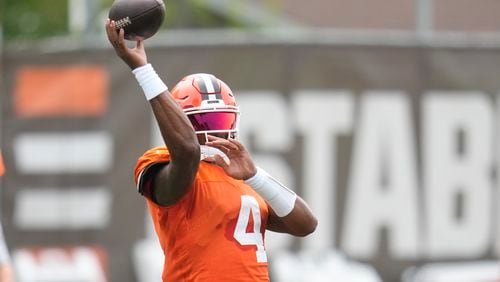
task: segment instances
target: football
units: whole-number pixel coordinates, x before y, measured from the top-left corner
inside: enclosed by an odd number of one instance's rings
[[[144,40],[154,35],[158,31],[162,24],[165,16],[165,3],[161,0],[115,0],[112,5],[109,12],[109,19],[114,20],[116,24],[117,29],[123,28],[125,32],[125,39],[130,40]]]

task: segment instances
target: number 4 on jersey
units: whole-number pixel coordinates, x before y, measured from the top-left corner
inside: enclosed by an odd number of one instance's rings
[[[267,262],[267,256],[264,248],[263,235],[260,231],[261,227],[261,222],[260,209],[257,200],[253,196],[243,195],[241,198],[241,206],[239,214],[234,233],[234,238],[242,245],[255,245],[257,248],[256,254],[257,262]],[[252,214],[253,224],[253,232],[246,232],[250,217],[250,213]]]

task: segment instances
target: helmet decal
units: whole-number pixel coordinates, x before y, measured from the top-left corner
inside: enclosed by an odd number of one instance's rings
[[[200,93],[203,94],[208,94],[219,93],[221,92],[221,88],[219,83],[218,82],[216,77],[210,74],[196,74],[195,81],[198,87],[197,87]]]
[[[193,82],[200,93],[202,97],[201,106],[213,106],[218,105],[225,106],[221,93],[221,86],[217,79],[214,75],[201,73],[195,75]]]

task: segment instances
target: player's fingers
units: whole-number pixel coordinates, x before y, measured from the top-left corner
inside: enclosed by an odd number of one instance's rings
[[[118,43],[119,47],[123,49],[124,51],[127,48],[126,45],[124,37],[125,32],[123,28],[120,28],[118,35]]]
[[[243,145],[242,143],[235,139],[231,138],[229,138],[228,141],[230,143],[237,147],[239,151],[240,150],[245,151],[246,149]]]
[[[233,144],[227,139],[214,136],[210,135],[206,136],[208,137],[209,142],[213,142],[216,144],[223,144],[228,147],[234,150],[238,150],[238,147],[234,144]]]
[[[205,145],[215,148],[219,149],[221,151],[226,154],[228,154],[231,149],[223,144],[222,143],[214,142],[207,142]]]
[[[228,141],[229,140],[223,139],[218,139],[216,140],[210,141],[206,143],[206,145],[219,148],[220,149],[225,152],[226,153],[231,150],[238,150],[238,147]],[[223,150],[220,148],[224,148],[224,150]]]
[[[109,19],[107,19],[105,24],[107,36],[109,41],[114,45],[116,41],[116,32],[113,26],[114,26],[114,22]]]
[[[117,34],[117,36],[115,48],[117,52],[118,55],[123,58],[128,56],[129,50],[125,42],[124,35],[124,30],[122,29],[120,29]]]
[[[225,139],[211,135],[207,135],[207,139],[210,141],[225,140]]]
[[[124,51],[119,42],[119,32],[116,28],[116,24],[115,21],[111,20],[109,26],[107,33],[108,31],[108,36],[109,40],[113,46],[118,55],[122,55]]]

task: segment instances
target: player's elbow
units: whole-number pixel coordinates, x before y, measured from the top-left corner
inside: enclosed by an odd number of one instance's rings
[[[318,224],[318,220],[313,216],[310,218],[301,225],[301,228],[297,230],[296,234],[294,234],[295,236],[304,237],[305,237],[313,233],[316,229]]]
[[[316,229],[318,224],[318,219],[317,221],[316,217],[312,216],[307,225],[307,227],[306,231],[303,236],[303,237],[313,233]]]

